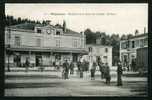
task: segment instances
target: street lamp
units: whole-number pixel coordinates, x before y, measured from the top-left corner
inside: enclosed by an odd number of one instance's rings
[[[130,64],[129,66],[130,58],[129,55],[130,57],[129,50],[130,52],[129,46],[130,48],[130,44],[129,41],[130,43],[129,38],[128,36],[127,41],[127,46],[128,58],[128,63],[127,68],[128,66],[128,70],[129,72]]]
[[[9,50],[11,45],[10,44],[11,35],[11,31],[9,27],[8,28],[8,42],[7,51],[8,57],[8,61],[7,68],[9,73],[10,71],[10,67],[9,60],[10,54],[10,50]]]

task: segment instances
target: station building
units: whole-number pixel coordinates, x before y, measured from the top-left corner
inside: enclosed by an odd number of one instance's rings
[[[63,25],[55,25],[55,26],[48,23],[47,25],[38,24],[26,23],[10,26],[5,28],[5,52],[6,50],[5,57],[5,61],[6,65],[8,64],[11,66],[16,66],[20,67],[24,66],[26,59],[28,58],[30,62],[30,66],[39,66],[41,60],[43,66],[50,66],[52,65],[54,61],[60,60],[62,62],[66,59],[69,61],[73,61],[75,62],[79,60],[81,55],[87,54],[87,52],[85,48],[85,36],[83,33],[79,33],[67,28],[64,20]]]

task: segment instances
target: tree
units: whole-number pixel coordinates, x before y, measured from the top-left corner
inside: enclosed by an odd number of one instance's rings
[[[91,31],[91,29],[86,29],[84,32],[84,33],[86,36],[86,44],[95,44],[96,40],[96,36],[94,32]]]
[[[121,37],[121,40],[126,40],[127,38],[127,37],[124,33]]]

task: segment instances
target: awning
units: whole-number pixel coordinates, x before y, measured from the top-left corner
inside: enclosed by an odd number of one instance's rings
[[[10,48],[6,48],[7,50],[14,51],[26,51],[41,52],[52,52],[67,53],[75,53],[84,54],[88,54],[88,51],[85,50],[85,48],[72,48],[58,47],[60,48],[54,47],[55,48],[51,47],[53,48],[48,48],[34,47],[12,47]]]

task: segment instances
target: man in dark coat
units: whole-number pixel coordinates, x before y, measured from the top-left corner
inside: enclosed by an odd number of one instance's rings
[[[27,56],[25,63],[26,71],[27,72],[30,64],[29,59]]]
[[[84,65],[85,65],[84,62],[80,62],[80,78],[84,78],[83,77]]]
[[[108,65],[108,63],[106,63],[105,66],[105,71],[104,75],[105,73],[106,84],[108,84],[109,86],[111,78],[110,73],[110,69]]]
[[[99,70],[101,74],[101,79],[105,78],[104,77],[103,72],[103,63],[100,61],[98,61]]]
[[[70,74],[74,74],[74,64],[71,60],[70,67]]]
[[[122,78],[121,77],[123,72],[121,63],[122,62],[118,61],[117,68],[117,86],[122,86]]]
[[[136,62],[135,58],[133,59],[132,60],[131,65],[132,71],[135,71],[136,66]]]
[[[91,71],[91,80],[95,80],[95,76],[96,66],[97,66],[96,62],[93,62],[92,67],[90,71]]]
[[[64,78],[66,79],[70,78],[68,77],[69,71],[69,64],[66,59],[65,62],[63,64]]]

